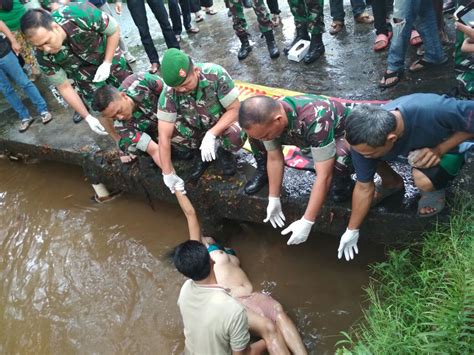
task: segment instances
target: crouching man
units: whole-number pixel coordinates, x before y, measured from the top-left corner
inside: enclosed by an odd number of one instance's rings
[[[357,178],[352,198],[352,212],[346,232],[342,235],[338,251],[339,260],[343,255],[348,261],[354,258],[354,254],[358,253],[357,243],[359,236],[359,229],[372,204],[377,203],[403,188],[403,179],[391,169],[387,162],[399,160],[410,163],[413,168],[412,172],[415,185],[420,189],[421,195],[418,205],[418,214],[421,218],[435,215],[443,209],[445,204],[445,188],[457,175],[464,162],[464,155],[459,153],[458,145],[474,136],[474,101],[462,101],[447,97],[433,94],[413,94],[398,98],[380,107],[365,105],[357,106],[346,119],[346,138],[351,146],[351,154]],[[375,186],[373,179],[376,172],[380,175],[382,182],[380,186]]]

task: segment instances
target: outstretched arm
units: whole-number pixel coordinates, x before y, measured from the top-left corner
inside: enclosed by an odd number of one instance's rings
[[[187,196],[180,191],[177,190],[175,194],[177,198],[179,204],[182,210],[186,217],[188,225],[189,233],[190,240],[194,240],[202,242],[201,237],[201,233],[199,221],[195,210],[191,202]]]

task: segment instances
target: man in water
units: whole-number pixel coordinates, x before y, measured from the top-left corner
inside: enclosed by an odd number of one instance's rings
[[[301,355],[307,353],[301,338],[294,324],[284,311],[282,306],[270,296],[261,292],[254,292],[253,287],[245,273],[240,266],[240,262],[232,250],[222,248],[211,238],[201,236],[200,224],[195,211],[189,199],[178,190],[176,194],[179,203],[187,219],[188,224],[190,241],[183,243],[196,242],[204,243],[213,262],[212,267],[218,286],[227,289],[232,297],[246,308],[250,331],[263,338],[270,354],[288,354],[292,353]]]

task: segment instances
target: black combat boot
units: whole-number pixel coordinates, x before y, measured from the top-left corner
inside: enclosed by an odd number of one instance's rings
[[[345,176],[334,176],[332,182],[330,193],[331,197],[334,202],[343,202],[348,200],[351,196],[353,188],[355,183],[354,182],[349,175]]]
[[[252,50],[252,48],[249,42],[248,36],[244,36],[246,37],[239,37],[239,38],[241,42],[241,47],[238,53],[238,59],[241,60],[245,59],[249,55]]]
[[[236,174],[236,163],[233,155],[232,152],[226,150],[221,147],[219,147],[217,152],[218,158],[220,162],[224,176],[232,176]]]
[[[303,60],[305,64],[309,64],[317,60],[325,51],[325,47],[322,41],[322,34],[313,34],[311,37],[311,41],[309,49]]]
[[[242,0],[243,6],[246,8],[252,8],[252,0]]]
[[[202,161],[201,154],[200,150],[196,150],[194,153],[195,157],[195,162],[193,166],[191,175],[189,177],[188,181],[193,182],[197,182],[199,179],[204,173],[209,166],[210,166],[211,162],[208,162]]]
[[[266,164],[266,156],[259,155],[255,158],[257,163],[256,171],[254,175],[246,184],[244,188],[245,193],[249,195],[253,195],[262,189],[268,182],[268,178]]]
[[[298,41],[302,39],[305,40],[310,40],[310,37],[307,30],[307,27],[303,25],[304,26],[297,27],[295,37],[289,46],[284,49],[284,54],[287,55],[290,50]]]
[[[273,31],[267,31],[262,34],[265,38],[267,45],[268,50],[270,55],[270,58],[274,59],[279,57],[280,53],[276,44],[274,37]]]

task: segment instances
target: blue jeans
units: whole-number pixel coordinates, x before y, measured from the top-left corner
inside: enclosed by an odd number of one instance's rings
[[[344,22],[345,14],[343,4],[343,0],[330,0],[330,13],[333,20]],[[352,11],[355,18],[364,12],[366,8],[366,4],[364,0],[351,0]]]
[[[387,62],[388,62],[388,70],[393,71],[403,70],[405,58],[411,32],[417,18],[416,27],[423,40],[425,51],[423,60],[430,63],[441,63],[445,61],[446,57],[439,38],[436,14],[432,5],[432,0],[412,0],[408,1],[395,1],[394,8],[394,17],[404,19],[400,22],[392,24],[393,32],[393,37],[389,51]]]
[[[38,113],[40,114],[48,111],[47,105],[45,101],[34,84],[30,81],[19,64],[18,57],[11,51],[5,56],[0,59],[0,90],[18,115],[21,120],[26,120],[31,117],[28,111],[14,90],[10,82],[11,79],[20,87],[21,87],[35,106]]]

